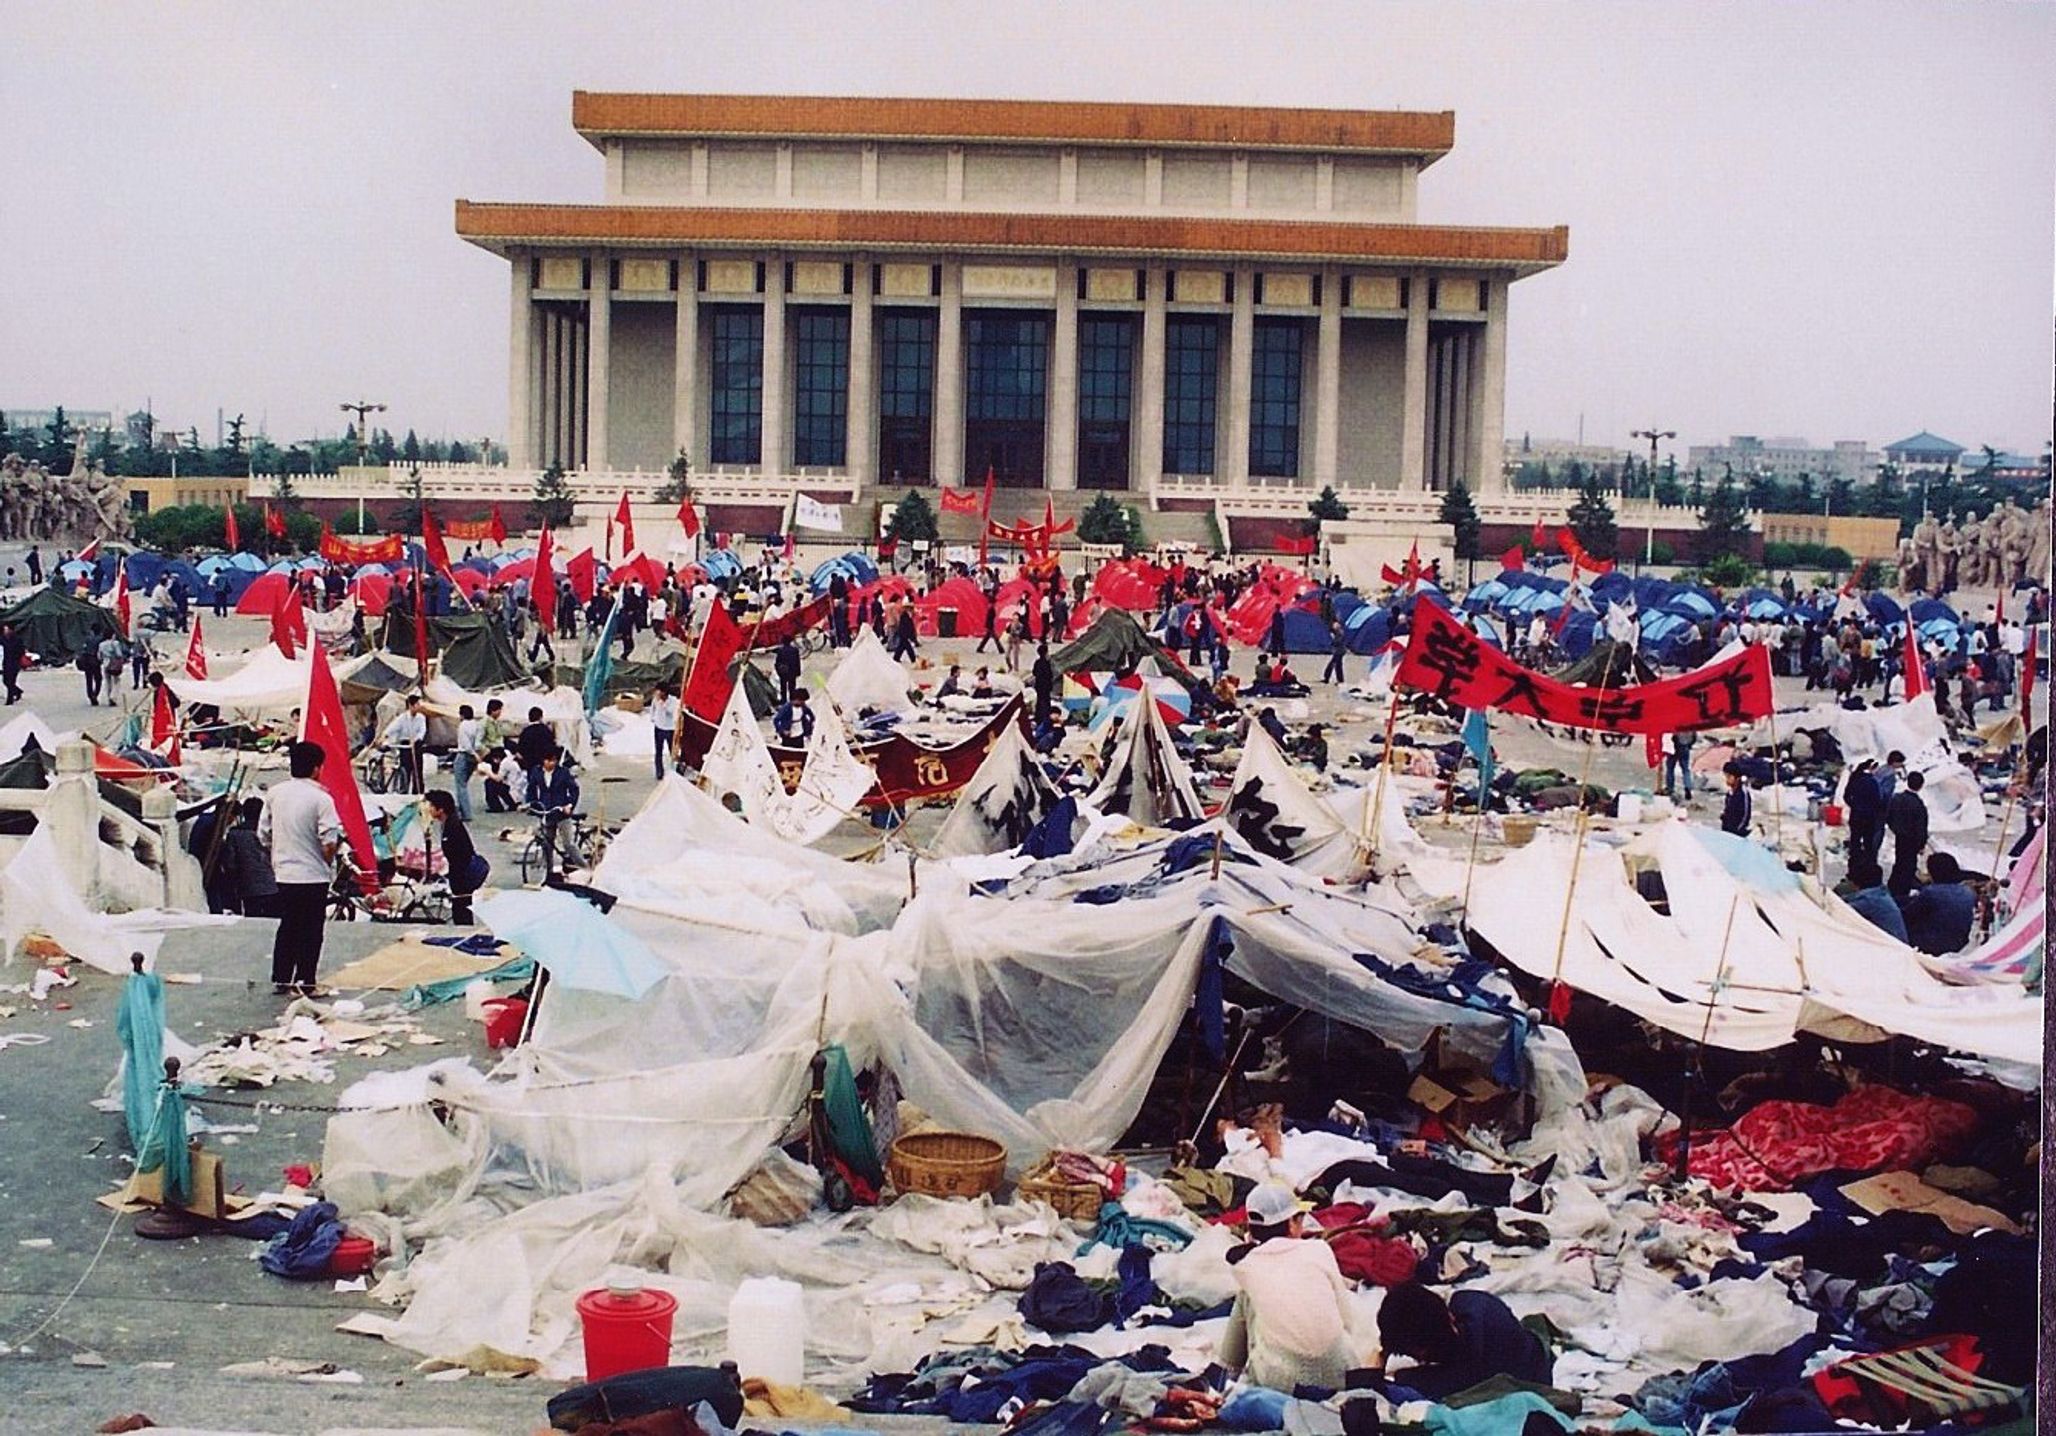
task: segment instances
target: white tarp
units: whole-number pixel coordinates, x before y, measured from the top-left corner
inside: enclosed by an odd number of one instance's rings
[[[853,717],[865,712],[902,713],[914,706],[909,696],[911,686],[904,668],[890,656],[880,638],[866,625],[860,627],[849,648],[826,679],[826,691],[838,707]]]
[[[229,924],[236,918],[159,908],[116,914],[92,912],[60,857],[47,828],[37,828],[0,872],[0,958],[12,954],[26,935],[39,932],[51,938],[70,955],[101,971],[124,976],[131,971],[130,954],[140,951],[152,967],[165,932],[180,927]]]
[[[591,730],[584,708],[581,690],[565,685],[546,691],[525,688],[476,693],[466,690],[453,680],[438,674],[423,687],[432,743],[454,743],[459,707],[469,704],[477,716],[484,717],[487,703],[496,698],[504,703],[504,718],[515,734],[528,723],[530,708],[539,708],[561,747],[579,765],[589,765],[594,757]],[[338,681],[346,676],[338,671]]]
[[[1085,802],[1102,813],[1123,815],[1142,827],[1163,827],[1174,821],[1201,819],[1205,813],[1189,767],[1177,752],[1155,701],[1132,703],[1104,774]]]
[[[7,761],[19,756],[26,748],[29,739],[33,738],[38,748],[45,754],[54,756],[61,737],[31,710],[18,715],[0,728],[0,761]]]
[[[1215,822],[1224,822],[1254,849],[1274,859],[1322,876],[1340,876],[1361,870],[1369,846],[1359,832],[1346,829],[1337,811],[1313,796],[1265,729],[1251,722],[1231,781],[1225,810]],[[1388,811],[1398,814],[1397,795],[1388,791]]]
[[[289,659],[274,646],[268,645],[252,651],[241,667],[216,679],[198,680],[185,676],[182,670],[167,675],[167,682],[183,703],[214,705],[226,715],[283,717],[305,704],[311,670],[311,649]],[[366,657],[331,662],[334,675],[339,685],[367,661]]]
[[[1986,816],[1978,779],[1957,758],[1936,708],[1932,693],[1890,707],[1850,710],[1826,703],[1795,713],[1780,713],[1774,722],[1781,740],[1796,732],[1828,731],[1841,749],[1847,768],[1866,756],[1882,762],[1891,751],[1905,754],[1908,770],[1922,772],[1924,783],[1920,796],[1927,806],[1931,833],[1970,832],[1983,828]],[[1769,744],[1771,729],[1769,720],[1756,724],[1749,737],[1751,745]]]
[[[1031,829],[1055,806],[1060,796],[1044,773],[1018,722],[1006,725],[966,785],[959,791],[952,809],[926,850],[938,857],[961,857],[1004,852],[1019,846]]]
[[[703,778],[712,788],[735,794],[749,822],[795,845],[816,842],[850,815],[875,782],[875,774],[851,751],[841,720],[832,710],[819,713],[795,789],[788,795],[779,770],[753,714],[742,684],[736,684],[700,767]]]

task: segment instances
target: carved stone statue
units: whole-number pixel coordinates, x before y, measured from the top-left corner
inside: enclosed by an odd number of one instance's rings
[[[2028,518],[2027,531],[2027,547],[2024,577],[2046,588],[2050,584],[2052,536],[2051,532],[2052,512],[2051,498],[2044,494]]]
[[[1956,582],[1959,587],[1984,587],[1987,581],[1985,571],[1985,526],[1972,512],[1959,521],[1958,537],[1959,549]]]
[[[1919,577],[1918,589],[1925,591],[1937,589],[1942,581],[1939,560],[1939,540],[1940,526],[1931,514],[1924,513],[1914,527],[1912,538],[1918,565]]]
[[[1997,529],[1996,555],[1997,563],[1996,582],[2008,590],[2023,577],[2031,540],[2029,526],[2032,520],[2009,496],[1991,518]]]
[[[1937,565],[1936,582],[1931,586],[1938,595],[1950,592],[1960,584],[1958,575],[1962,546],[1961,537],[1953,514],[1951,519],[1941,524],[1936,537]]]
[[[100,537],[127,538],[134,532],[121,482],[86,459],[83,440],[75,451],[72,472],[63,476],[50,475],[39,462],[29,462],[13,452],[0,461],[0,539],[19,542],[86,541]]]
[[[1922,575],[1918,555],[1913,539],[1909,536],[1898,539],[1896,561],[1899,588],[1903,592],[1916,590],[1922,586]]]

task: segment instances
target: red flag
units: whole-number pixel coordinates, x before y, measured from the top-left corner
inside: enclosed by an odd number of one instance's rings
[[[984,524],[980,537],[980,544],[978,561],[981,568],[986,567],[988,560],[989,533],[991,525],[990,517],[995,485],[995,473],[993,467],[989,464],[984,486],[982,509]]]
[[[1538,553],[1546,551],[1548,541],[1544,525],[1543,519],[1539,516],[1535,519],[1531,535],[1532,545]]]
[[[283,514],[275,509],[268,502],[263,506],[265,531],[273,538],[285,539],[287,532]]]
[[[423,591],[422,572],[417,566],[412,573],[413,595],[413,617],[418,673],[425,677],[431,650]]]
[[[682,501],[678,513],[678,520],[683,531],[688,539],[697,537],[701,529],[700,521],[692,501],[689,497]]]
[[[422,514],[422,545],[425,557],[436,570],[447,575],[451,569],[451,562],[444,537],[433,513],[424,507]]]
[[[701,633],[681,695],[682,708],[710,724],[718,724],[726,707],[732,686],[729,668],[735,657],[744,650],[746,639],[723,603],[717,600],[711,607]]]
[[[784,537],[782,557],[784,562],[791,563],[795,556],[795,535],[791,532],[787,532]]]
[[[240,550],[241,543],[234,502],[225,505],[225,538],[226,548],[232,552]]]
[[[113,606],[119,633],[124,639],[132,632],[132,607],[124,565],[117,568],[117,576],[113,592]]]
[[[1501,554],[1502,570],[1519,571],[1525,569],[1525,552],[1522,546],[1517,543]]]
[[[544,633],[554,636],[556,601],[556,583],[553,565],[553,544],[550,530],[545,524],[540,533],[530,586],[531,597],[535,600],[538,625]]]
[[[1903,638],[1904,700],[1909,702],[1929,691],[1915,625],[1909,614],[1905,621],[1905,630]]]
[[[203,644],[202,622],[197,613],[193,619],[193,627],[185,662],[185,672],[195,680],[204,681],[208,678],[207,660]]]
[[[637,551],[632,514],[630,508],[629,497],[624,489],[619,500],[614,518],[614,522],[619,531],[624,555]]]
[[[154,749],[163,749],[167,743],[176,737],[177,727],[175,712],[172,706],[170,691],[166,685],[159,683],[155,686],[152,708],[150,746]]]
[[[615,525],[613,519],[610,517],[605,520],[604,545],[604,551],[605,561],[611,563],[614,557],[613,544],[614,546]]]
[[[890,535],[879,540],[876,546],[877,555],[880,560],[890,560],[896,555],[898,540],[895,535]]]
[[[2031,697],[2035,682],[2038,657],[2038,628],[2029,627],[2020,682],[2020,712],[2024,724],[2032,728]]]
[[[582,604],[589,603],[597,587],[597,559],[589,546],[566,562],[566,574],[574,593]]]
[[[1296,537],[1282,537],[1277,542],[1277,547],[1282,554],[1294,556],[1310,556],[1316,551],[1316,540],[1312,535]]]
[[[304,609],[297,584],[289,584],[275,605],[271,618],[270,637],[286,658],[295,657],[299,647],[306,645],[308,633]]]
[[[1571,551],[1571,570],[1564,596],[1564,602],[1551,628],[1552,635],[1560,635],[1574,609],[1578,576],[1583,556],[1582,550]],[[1567,528],[1564,535],[1569,535]]]
[[[334,802],[365,893],[375,892],[378,885],[377,857],[363,803],[352,766],[350,737],[338,690],[323,648],[316,644],[311,656],[309,689],[303,715],[301,738],[322,748],[324,757],[319,780]]]
[[[1417,540],[1411,544],[1409,553],[1402,569],[1396,571],[1389,565],[1381,565],[1381,576],[1385,582],[1396,585],[1416,583],[1425,573],[1418,554]]]
[[[488,535],[497,545],[504,545],[509,534],[499,507],[495,502],[490,508],[490,527]]]
[[[1661,764],[1665,735],[1652,732],[1645,735],[1645,758],[1647,766],[1653,769],[1659,768]]]
[[[96,537],[82,548],[75,556],[77,561],[90,562],[96,558],[100,545],[100,539]]]

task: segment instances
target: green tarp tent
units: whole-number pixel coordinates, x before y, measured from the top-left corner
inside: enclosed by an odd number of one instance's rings
[[[604,697],[611,698],[625,692],[647,693],[659,683],[669,684],[674,694],[678,692],[687,671],[684,654],[674,650],[653,661],[633,661],[613,664],[603,689]],[[577,665],[559,663],[554,669],[554,683],[560,686],[583,687],[586,669]]]
[[[1137,670],[1145,661],[1154,659],[1161,674],[1176,680],[1196,696],[1205,686],[1172,651],[1151,638],[1128,612],[1111,607],[1103,610],[1083,634],[1050,655],[1052,664],[1059,673],[1106,672],[1124,674]]]
[[[53,588],[45,587],[0,614],[0,623],[12,624],[21,632],[28,648],[46,668],[70,662],[87,643],[97,643],[116,632],[112,611]]]
[[[484,613],[460,613],[427,618],[430,647],[440,658],[440,673],[471,693],[522,684],[531,678],[516,656],[503,624]],[[415,658],[414,622],[411,615],[404,618],[388,616],[381,639],[381,648],[405,658]]]
[[[1634,650],[1632,645],[1618,643],[1611,639],[1599,638],[1582,658],[1551,675],[1562,682],[1609,689],[1632,686],[1657,680],[1658,675]]]

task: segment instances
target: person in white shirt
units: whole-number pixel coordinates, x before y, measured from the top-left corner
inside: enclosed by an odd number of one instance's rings
[[[472,817],[468,786],[470,779],[477,768],[482,748],[485,724],[475,716],[474,709],[468,704],[460,705],[456,747],[451,763],[456,815],[462,821],[468,823]]]
[[[668,684],[659,684],[653,691],[648,710],[653,732],[655,776],[660,783],[672,765],[674,735],[680,716],[680,705]]]
[[[518,808],[526,791],[527,773],[515,754],[504,748],[495,748],[487,753],[487,774],[484,785],[487,813],[513,812]]]
[[[1362,1344],[1351,1329],[1350,1284],[1341,1274],[1332,1249],[1323,1240],[1298,1240],[1299,1204],[1293,1191],[1279,1182],[1257,1186],[1246,1203],[1252,1245],[1230,1255],[1238,1292],[1216,1355],[1223,1366],[1243,1373],[1251,1383],[1288,1393],[1302,1384],[1340,1390],[1348,1370],[1363,1365]]]
[[[323,944],[325,909],[342,828],[335,802],[319,781],[326,754],[319,745],[301,739],[289,748],[290,779],[270,788],[258,832],[270,850],[272,869],[278,889],[278,926],[273,946],[272,977],[275,993],[312,995]]]
[[[399,766],[399,791],[419,793],[423,790],[422,754],[427,734],[426,718],[419,694],[409,694],[404,709],[391,720],[380,740],[397,753]]]

